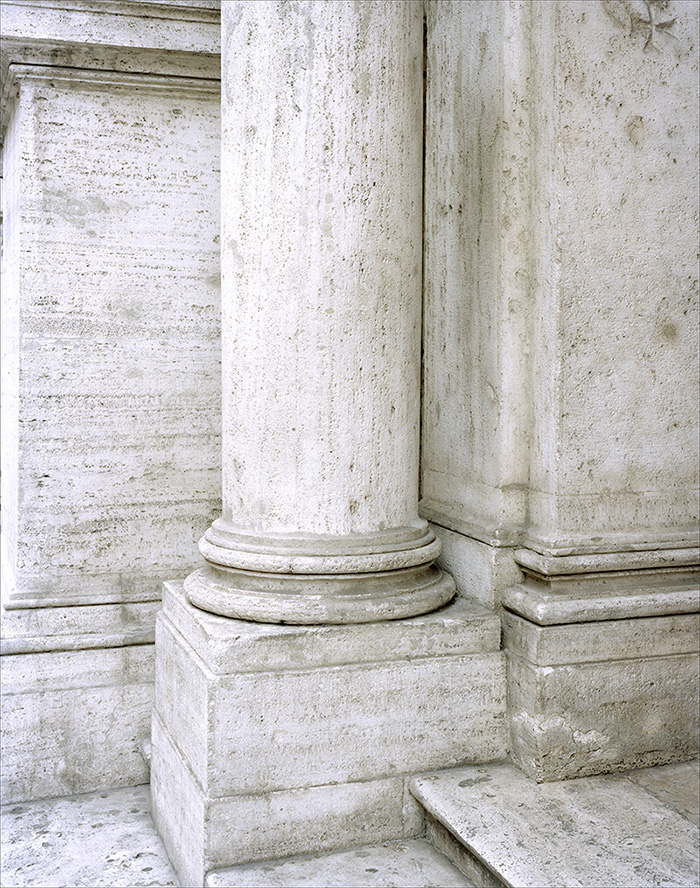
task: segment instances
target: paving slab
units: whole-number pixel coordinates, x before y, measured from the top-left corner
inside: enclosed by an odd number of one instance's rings
[[[2,841],[0,884],[5,888],[84,886],[88,888],[169,888],[179,884],[150,816],[150,794],[148,785],[3,806],[0,814]]]
[[[411,785],[414,794],[432,816],[463,844],[480,863],[503,885],[521,888],[565,885],[569,888],[650,888],[698,886],[700,875],[700,832],[694,824],[625,776],[590,777],[555,783],[537,784],[510,765],[459,768],[414,779]]]
[[[626,773],[628,778],[655,796],[661,801],[688,819],[697,826],[700,826],[700,758],[693,761],[636,770]]]
[[[461,873],[448,859],[425,840],[416,840],[387,843],[327,854],[307,856],[228,868],[210,873],[205,882],[206,888],[294,888],[318,886],[325,888],[475,888],[474,883]]]

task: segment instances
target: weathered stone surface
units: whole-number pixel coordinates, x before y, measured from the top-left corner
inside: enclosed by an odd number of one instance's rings
[[[322,886],[344,888],[474,888],[474,883],[469,880],[426,840],[416,839],[411,841],[369,846],[349,851],[288,860],[269,861],[264,863],[231,868],[210,873],[205,880],[206,888],[295,888],[299,886]]]
[[[9,202],[5,244],[9,260],[2,288],[8,326],[3,325],[3,352],[9,356],[3,377],[3,430],[9,447],[3,447],[3,577],[6,604],[88,604],[158,599],[163,575],[183,575],[194,565],[195,541],[217,509],[219,449],[215,428],[219,386],[218,134],[219,108],[217,82],[42,67],[13,68],[20,89],[4,147]]]
[[[699,736],[697,697],[699,662],[697,653],[599,662],[584,662],[558,666],[536,666],[514,654],[508,654],[508,672],[511,725],[511,756],[521,769],[539,781],[549,781],[687,760],[698,754]]]
[[[66,607],[23,608],[13,610],[1,608],[0,649],[1,654],[38,653],[48,651],[66,651],[134,645],[153,644],[155,633],[155,617],[161,606],[160,600],[116,605],[90,605]]]
[[[698,852],[699,828],[624,777],[604,776],[537,785],[510,765],[456,768],[442,774],[422,776],[412,781],[412,790],[431,815],[445,825],[503,884],[537,888],[559,885],[586,888],[623,888],[655,885],[696,886],[700,872]]]
[[[502,595],[503,606],[536,624],[551,625],[603,621],[694,613],[698,613],[700,597],[696,580],[691,577],[662,576],[657,573],[651,582],[641,576],[642,571],[629,571],[627,575],[620,573],[590,577],[571,575],[557,578],[558,582],[545,584],[528,582],[507,588]]]
[[[369,637],[377,650],[375,662],[367,661],[366,649],[354,663],[349,655],[362,647],[360,642],[347,643],[348,627],[337,628],[341,643],[346,636],[347,653],[340,665],[334,656],[326,666],[319,655],[309,652],[306,664],[283,666],[273,652],[270,666],[259,659],[253,672],[247,654],[250,646],[238,642],[257,631],[266,641],[266,649],[275,649],[270,627],[228,620],[228,674],[214,675],[186,641],[165,614],[158,619],[157,642],[159,663],[156,682],[156,709],[174,737],[194,774],[210,796],[265,792],[301,786],[368,779],[381,775],[407,773],[469,761],[496,760],[505,754],[505,691],[502,652],[431,654],[432,617],[416,619],[404,631],[413,642],[415,656],[403,649],[392,656],[393,648],[382,650],[381,623]],[[327,634],[312,627],[279,627],[280,647],[284,647],[291,634],[297,647],[303,634],[309,650],[321,636],[321,655],[331,647]],[[190,620],[209,622],[212,617],[185,603]],[[396,637],[397,624],[386,630],[390,646]],[[367,637],[366,626],[358,629],[359,639]],[[220,648],[226,639],[219,637],[215,641]],[[443,632],[454,632],[448,623]]]
[[[365,2],[333,4],[228,3],[222,6],[222,369],[223,401],[222,512],[199,544],[208,566],[189,576],[184,586],[189,600],[202,609],[230,617],[271,623],[339,624],[401,619],[432,611],[454,598],[454,582],[433,565],[441,549],[434,533],[418,514],[422,233],[422,4]]]
[[[534,159],[533,237],[537,254],[531,269],[536,308],[532,317],[533,442],[530,466],[530,533],[536,545],[562,550],[594,546],[600,551],[666,546],[682,535],[697,540],[698,375],[694,371],[698,345],[697,262],[693,231],[698,214],[698,4],[675,2],[671,13],[655,4],[575,2],[532,4]],[[650,21],[657,11],[667,24],[661,28]]]
[[[503,644],[508,651],[538,666],[558,666],[569,664],[655,657],[696,652],[700,649],[700,614],[683,614],[667,616],[543,626],[533,623],[505,610],[503,616]]]
[[[503,888],[503,883],[491,870],[488,866],[467,848],[442,822],[431,815],[424,807],[425,835],[437,849],[441,851],[468,877],[480,888]]]
[[[427,9],[426,94],[424,383],[422,462],[423,515],[455,531],[469,524],[507,535],[528,529],[530,543],[540,551],[616,551],[672,545],[697,538],[697,404],[698,292],[696,243],[698,187],[698,5],[675,1],[667,10],[635,0],[541,3],[428,3]]]
[[[148,772],[135,744],[149,726],[154,677],[133,673],[141,649],[152,665],[155,615],[163,575],[183,576],[196,564],[196,540],[218,509],[219,296],[218,197],[219,168],[218,11],[211,2],[151,4],[23,3],[9,0],[2,13],[2,114],[4,181],[2,507],[3,655],[74,651],[75,657],[3,659],[3,678],[15,687],[4,702],[4,777],[9,798],[53,795],[146,780]]]
[[[149,733],[153,695],[153,671],[154,649],[153,644],[109,649],[2,656],[2,803],[92,791],[99,788],[126,786],[148,782],[148,769],[138,749],[138,741]]]
[[[224,618],[192,608],[184,595],[181,582],[164,583],[163,612],[177,626],[180,633],[212,672],[217,674],[304,669],[365,662],[369,663],[406,658],[434,657],[448,655],[466,655],[497,651],[500,646],[500,620],[495,614],[474,601],[460,597],[446,607],[432,613],[399,621],[359,624],[353,627],[333,626],[274,626]]]
[[[526,519],[531,399],[529,333],[532,291],[530,266],[532,249],[530,153],[531,141],[526,111],[531,67],[529,56],[528,4],[427,2],[425,158],[424,363],[421,485],[423,514],[435,523],[459,532],[461,523],[485,527],[495,534],[522,526]]]
[[[131,71],[218,78],[220,49],[220,0],[170,0],[166,3],[136,3],[120,0],[97,4],[26,3],[21,0],[7,0],[3,2],[1,72],[5,84],[8,65],[24,63],[115,71]]]
[[[92,888],[97,885],[138,885],[151,888],[177,884],[161,843],[154,836],[153,826],[148,816],[148,786],[114,791],[7,806],[2,810],[2,884],[15,888],[74,885],[78,888]],[[268,886],[281,877],[284,885],[294,885],[293,874],[298,873],[298,884],[324,886],[338,878],[341,885],[353,885],[352,877],[361,866],[358,888],[371,888],[386,885],[387,871],[391,872],[392,885],[400,885],[409,865],[408,885],[447,884],[450,874],[440,862],[440,880],[434,878],[435,853],[420,840],[406,840],[380,846],[375,845],[319,856],[263,862],[210,873],[205,884],[222,888],[230,884],[246,884],[262,871]],[[694,793],[697,807],[698,761],[622,774],[617,781],[640,778],[640,787],[661,799],[667,806],[687,817]],[[473,884],[497,888],[503,884],[439,821],[425,811],[430,837],[460,867],[474,873]],[[588,827],[584,821],[577,849],[591,856],[595,870],[605,852],[599,841],[600,830],[595,819]],[[646,850],[648,872],[659,872],[655,849],[652,844]],[[657,849],[662,861],[668,859],[668,849],[662,845]],[[611,820],[616,818],[614,804],[608,813]],[[309,876],[307,867],[323,876]],[[479,777],[489,771],[478,768]]]
[[[514,559],[514,547],[498,546],[473,538],[475,531],[473,526],[464,526],[462,532],[431,524],[443,546],[437,564],[452,575],[460,593],[492,609],[498,608],[505,590],[522,579],[522,574]],[[421,514],[429,519],[429,512],[421,506]]]
[[[154,820],[182,884],[195,886],[202,885],[206,872],[233,864],[335,849],[415,835],[422,830],[421,820],[402,777],[308,787],[277,792],[208,799],[158,716],[154,714],[152,782]]]
[[[5,806],[1,815],[3,851],[0,882],[8,888],[46,888],[69,885],[87,888],[137,888],[177,886],[178,882],[150,817],[150,799],[147,785],[102,792]]]
[[[633,771],[625,776],[655,796],[662,802],[685,817],[700,828],[700,760],[696,759],[692,761]]]
[[[156,694],[152,756],[152,779],[155,819],[178,874],[188,884],[200,884],[206,869],[414,835],[422,829],[417,809],[405,791],[407,776],[430,767],[445,767],[456,762],[502,759],[507,752],[504,654],[498,650],[466,653],[470,645],[483,646],[473,635],[474,620],[484,623],[496,647],[499,637],[489,629],[494,618],[479,606],[460,600],[437,614],[374,626],[280,627],[222,619],[194,608],[184,597],[180,584],[170,584],[165,592],[166,612],[158,617]]]

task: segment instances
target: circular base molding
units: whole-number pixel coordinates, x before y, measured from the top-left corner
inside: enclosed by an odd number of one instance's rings
[[[274,574],[242,570],[216,565],[209,565],[192,573],[185,582],[185,592],[191,603],[203,610],[227,617],[264,623],[313,625],[330,624],[348,624],[401,619],[428,613],[448,603],[456,593],[454,581],[435,566],[424,564],[420,566],[376,573],[365,573],[324,575]]]
[[[425,520],[412,527],[400,528],[364,534],[322,537],[318,535],[269,534],[263,537],[237,533],[231,530],[223,519],[217,519],[198,543],[200,552],[209,564],[245,571],[279,574],[304,574],[327,575],[384,572],[430,564],[440,555],[441,544]]]

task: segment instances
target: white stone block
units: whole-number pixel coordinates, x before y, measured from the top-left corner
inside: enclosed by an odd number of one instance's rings
[[[550,781],[688,760],[699,753],[699,716],[697,704],[699,661],[697,653],[677,655],[576,663],[558,666],[536,666],[514,654],[508,654],[508,672],[511,727],[511,756],[518,767],[538,781]]]
[[[422,838],[404,842],[396,842],[367,846],[349,851],[284,860],[271,861],[213,872],[206,877],[206,888],[295,888],[299,886],[322,885],[326,888],[418,888],[474,888],[474,883],[470,881],[427,841]]]
[[[4,147],[5,175],[14,183],[7,196],[6,246],[12,262],[1,292],[10,323],[3,331],[3,350],[11,359],[3,374],[3,432],[10,446],[3,449],[3,600],[11,606],[128,602],[158,599],[163,576],[184,575],[195,565],[196,541],[218,509],[219,310],[218,201],[219,101],[216,81],[15,65],[12,79],[19,91]]]
[[[310,852],[414,834],[421,829],[418,809],[405,792],[405,780],[410,773],[467,761],[499,760],[507,754],[504,663],[493,628],[495,617],[476,604],[460,599],[438,613],[401,621],[329,627],[275,626],[225,619],[200,611],[187,602],[179,582],[165,588],[165,612],[158,617],[156,698],[152,759],[155,819],[181,878],[201,878],[205,870],[255,859]],[[493,646],[489,652],[474,628],[481,624]]]
[[[211,671],[217,674],[304,669],[365,662],[370,663],[413,657],[433,657],[494,652],[500,648],[500,620],[495,614],[471,599],[457,598],[447,607],[435,612],[405,620],[360,624],[350,627],[339,625],[314,626],[270,625],[223,618],[191,607],[182,592],[182,583],[168,581],[164,585],[163,612]]]
[[[488,886],[508,885],[535,888],[542,886],[634,886],[638,888],[666,885],[690,887],[697,885],[699,872],[698,828],[687,819],[623,777],[607,776],[537,785],[511,765],[459,768],[441,774],[420,776],[412,782],[412,789],[430,814],[457,836],[482,869],[472,876],[478,884]]]
[[[148,768],[138,749],[139,740],[149,733],[153,698],[154,645],[150,644],[123,648],[2,656],[2,803],[89,792],[97,789],[132,785],[148,781]]]
[[[381,637],[384,624],[375,624],[375,661],[320,664],[276,668],[261,662],[253,673],[243,646],[239,668],[231,661],[229,674],[213,675],[164,614],[158,619],[156,709],[206,793],[213,796],[267,792],[302,786],[371,779],[378,774],[402,774],[469,761],[497,760],[505,754],[505,698],[502,654],[498,651],[432,656],[428,644],[420,645],[420,628],[402,625],[411,621],[391,621],[386,639],[402,629],[413,636],[416,654],[389,658]],[[272,642],[272,627],[229,620],[228,635],[237,648],[240,633],[259,632]],[[318,629],[295,628],[306,635],[306,646],[312,649]],[[281,647],[289,636],[291,626],[279,629]],[[198,610],[186,604],[193,618],[198,620]],[[337,634],[353,632],[348,626]]]
[[[208,799],[158,716],[154,714],[153,729],[154,756],[151,780],[154,820],[182,884],[200,886],[209,870],[250,861],[335,849],[418,834],[422,826],[407,798],[406,781],[401,777],[353,783],[338,783],[283,791]]]
[[[531,400],[529,329],[531,292],[531,142],[525,110],[531,73],[528,4],[475,2],[427,2],[425,148],[423,400],[421,486],[426,518],[459,531],[446,517],[510,532],[526,522]]]
[[[218,79],[220,47],[220,3],[215,0],[170,0],[166,3],[135,3],[118,1],[107,4],[86,4],[26,3],[21,0],[3,1],[2,32],[3,47],[2,78],[5,82],[9,64],[26,63],[73,67],[174,74],[181,76],[202,75]]]
[[[562,0],[555,3],[427,2],[426,84],[424,385],[421,472],[425,517],[457,531],[459,522],[518,532],[528,530],[534,544],[564,552],[590,547],[602,552],[670,545],[697,538],[698,346],[697,214],[698,192],[698,3],[676,1],[666,10],[656,3]]]
[[[538,666],[548,666],[664,656],[697,652],[700,645],[700,614],[683,614],[655,617],[575,623],[564,625],[539,626],[508,611],[503,611],[503,646],[510,652]]]
[[[469,527],[462,533],[434,523],[431,525],[442,545],[442,551],[437,564],[452,576],[460,593],[479,602],[492,610],[500,607],[501,597],[506,588],[521,580],[522,574],[514,559],[514,547],[491,545],[468,534],[475,532]]]
[[[3,607],[0,613],[2,624],[0,635],[0,653],[5,654],[18,654],[119,647],[154,643],[156,613],[161,609],[160,600],[125,604],[90,605],[69,607],[23,608],[12,610]]]

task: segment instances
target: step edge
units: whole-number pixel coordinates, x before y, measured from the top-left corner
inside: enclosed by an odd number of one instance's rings
[[[409,791],[424,809],[424,818],[427,827],[429,823],[425,814],[442,827],[457,844],[463,848],[504,888],[515,888],[512,884],[493,866],[479,854],[471,844],[453,828],[445,816],[436,807],[429,798],[425,796],[415,782],[419,778],[415,778],[409,782]],[[436,845],[441,852],[445,854],[458,869],[463,872],[462,869],[446,850]],[[463,874],[468,878],[473,878],[467,873]]]

